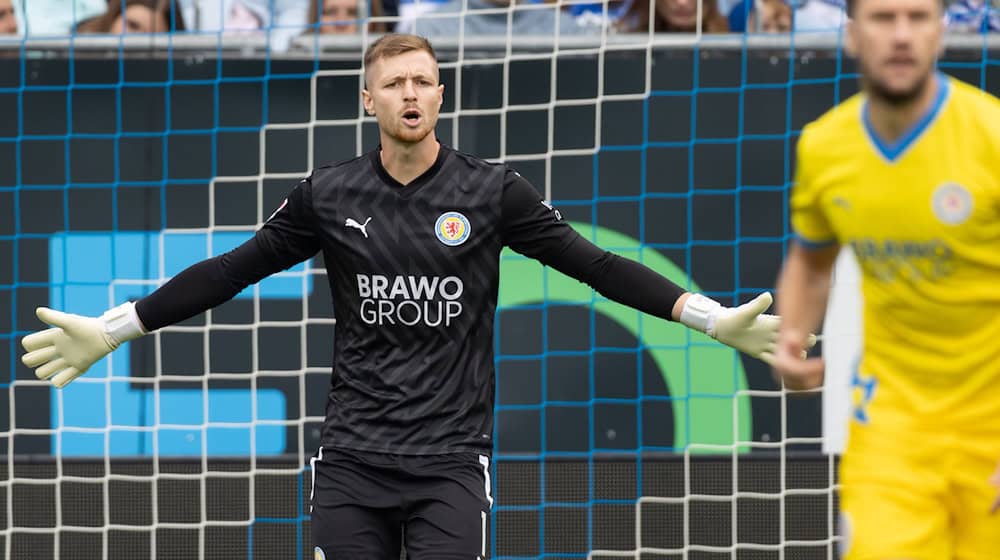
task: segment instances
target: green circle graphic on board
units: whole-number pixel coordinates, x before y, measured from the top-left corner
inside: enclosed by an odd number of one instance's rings
[[[647,315],[600,297],[590,287],[505,248],[502,255],[498,309],[548,302],[589,306],[628,331],[653,358],[671,395],[675,429],[674,447],[679,450],[686,449],[694,453],[731,452],[732,444],[739,442],[743,451],[752,434],[751,412],[745,371],[738,353],[709,337],[678,324]],[[676,283],[693,291],[700,290],[682,269],[654,249],[642,246],[638,240],[616,231],[584,223],[569,223],[573,228],[602,248],[640,262]]]

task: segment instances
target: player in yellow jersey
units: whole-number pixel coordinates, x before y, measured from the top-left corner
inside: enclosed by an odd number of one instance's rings
[[[823,361],[819,358],[801,359],[807,333],[819,326],[829,291],[831,270],[840,246],[850,245],[861,268],[864,305],[863,355],[855,375],[855,407],[841,469],[842,536],[847,560],[995,560],[1000,558],[1000,514],[995,514],[1000,473],[996,468],[1000,453],[1000,101],[971,86],[937,73],[934,63],[942,48],[943,12],[940,0],[848,0],[847,49],[858,59],[862,91],[806,127],[799,140],[796,179],[791,200],[791,219],[795,237],[778,283],[778,312],[784,317],[774,369],[789,389],[811,389],[822,383]]]

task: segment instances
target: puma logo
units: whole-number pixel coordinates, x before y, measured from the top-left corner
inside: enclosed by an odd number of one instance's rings
[[[347,218],[345,222],[345,227],[351,227],[360,230],[363,234],[366,239],[369,237],[366,228],[368,224],[372,218],[368,217],[363,224],[359,223],[359,222],[352,218]]]

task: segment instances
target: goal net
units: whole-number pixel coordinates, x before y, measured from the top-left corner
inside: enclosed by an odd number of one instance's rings
[[[264,32],[196,32],[134,36],[0,35],[0,360],[0,404],[0,546],[6,558],[311,558],[309,459],[317,449],[329,382],[335,321],[321,256],[261,282],[215,310],[124,346],[65,389],[57,391],[20,364],[20,338],[42,326],[32,314],[40,304],[88,316],[147,294],[188,265],[236,246],[251,235],[313,166],[353,157],[378,145],[377,126],[359,104],[361,54],[374,33],[330,37],[300,32],[276,17]],[[837,557],[836,457],[823,453],[820,396],[792,399],[776,387],[765,365],[679,327],[609,302],[581,284],[511,252],[503,252],[496,330],[496,421],[489,556],[498,559],[553,558],[829,559]],[[432,39],[440,58],[445,101],[437,131],[442,142],[484,158],[507,162],[533,183],[585,237],[731,306],[772,288],[789,236],[786,212],[796,138],[803,125],[856,90],[856,76],[835,32],[695,34],[625,33],[601,24],[629,7],[614,3],[588,7],[596,32],[477,34],[468,5],[451,15],[466,21],[457,34]],[[987,35],[950,36],[943,70],[997,93],[996,41]],[[528,10],[585,11],[583,4],[526,4],[494,9],[513,23]],[[403,3],[399,12],[406,18],[429,7]]]

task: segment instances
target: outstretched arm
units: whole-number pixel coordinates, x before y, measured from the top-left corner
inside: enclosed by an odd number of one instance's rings
[[[661,318],[680,322],[691,328],[708,334],[724,343],[765,361],[771,362],[777,337],[778,317],[762,314],[771,304],[771,294],[763,294],[745,305],[730,309],[702,295],[688,293],[683,288],[644,265],[603,250],[581,236],[563,221],[559,212],[543,201],[532,185],[515,173],[509,172],[504,186],[502,226],[504,242],[516,251],[537,260],[589,285],[609,299]]]
[[[186,269],[148,296],[135,303],[127,302],[107,311],[99,317],[86,317],[41,307],[36,310],[36,316],[52,328],[28,335],[21,342],[28,353],[22,356],[22,363],[36,369],[36,377],[50,379],[58,387],[62,387],[86,372],[91,365],[126,342],[168,325],[177,323],[228,301],[249,285],[279,270],[266,257],[255,237],[231,252],[202,261]]]
[[[99,317],[88,317],[66,313],[43,307],[36,309],[36,315],[52,328],[28,335],[21,342],[27,353],[22,356],[22,363],[34,369],[39,379],[50,379],[58,387],[63,387],[87,371],[94,363],[126,342],[138,338],[151,331],[182,321],[228,301],[248,286],[306,259],[319,250],[310,229],[307,181],[303,181],[254,237],[229,253],[202,261],[184,270],[150,295],[135,303],[127,302],[107,311]]]

